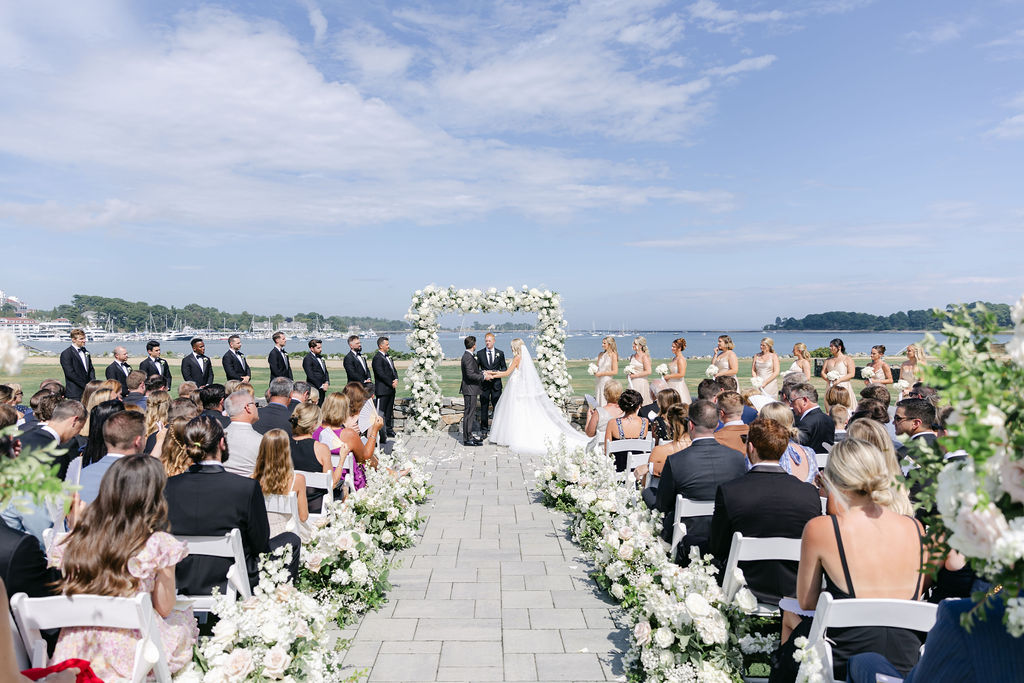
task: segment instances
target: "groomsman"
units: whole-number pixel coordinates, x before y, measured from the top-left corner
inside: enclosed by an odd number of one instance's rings
[[[158,375],[163,378],[167,390],[170,391],[172,384],[171,374],[168,363],[161,356],[161,347],[159,342],[155,340],[150,340],[146,346],[148,357],[140,363],[139,370],[146,374],[147,379],[154,375]]]
[[[481,382],[480,407],[480,420],[481,430],[485,432],[489,431],[489,411],[495,407],[501,395],[503,386],[501,378],[497,378]],[[495,348],[495,336],[488,332],[485,336],[485,348],[477,352],[478,363],[484,371],[503,371],[507,369],[505,357],[501,350]]]
[[[394,405],[398,381],[397,372],[392,360],[388,354],[390,347],[388,337],[382,336],[377,339],[378,352],[374,357],[372,362],[373,372],[375,379],[375,393],[379,400],[378,406],[385,423],[386,436],[394,439],[393,420]]]
[[[361,341],[359,336],[354,334],[348,337],[348,341],[350,348],[350,352],[344,357],[344,367],[347,377],[347,382],[359,382],[371,397],[374,392],[374,385],[365,359],[362,355]]]
[[[268,356],[268,361],[270,369],[271,381],[278,377],[284,377],[292,381],[293,377],[288,356],[285,350],[286,340],[286,336],[283,332],[277,331],[272,337],[275,346]]]
[[[306,376],[306,382],[316,388],[319,392],[318,405],[322,406],[329,386],[329,372],[326,367],[326,363],[322,356],[322,341],[318,339],[312,339],[308,342],[309,352],[303,359],[302,366]]]
[[[127,396],[128,392],[127,381],[127,376],[133,370],[127,362],[128,352],[124,346],[119,346],[114,349],[114,362],[107,366],[105,373],[105,378],[109,380],[115,380],[121,383],[122,387],[122,397]]]
[[[83,330],[77,328],[70,331],[71,345],[60,354],[60,363],[65,376],[65,398],[79,400],[84,392],[85,385],[89,382],[95,380],[95,372],[90,355],[85,346],[86,336]]]
[[[192,352],[184,357],[181,364],[182,375],[183,381],[192,381],[200,388],[212,384],[214,380],[214,376],[211,359],[205,355],[205,342],[199,337],[191,339]]]
[[[462,379],[460,390],[464,400],[464,411],[462,421],[463,444],[467,446],[481,446],[483,441],[473,436],[472,429],[477,410],[477,403],[480,393],[480,384],[489,377],[480,369],[476,354],[476,338],[471,335],[464,339],[466,350],[461,360],[461,373]]]
[[[249,382],[251,377],[251,372],[244,354],[241,350],[241,340],[239,335],[234,334],[228,337],[228,341],[229,350],[222,356],[222,366],[225,372],[227,380],[236,380],[244,382]]]

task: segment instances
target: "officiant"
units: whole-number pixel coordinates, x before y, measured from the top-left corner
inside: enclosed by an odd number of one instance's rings
[[[480,423],[481,431],[488,432],[490,412],[497,403],[502,393],[502,379],[484,380],[481,385],[480,404]],[[477,359],[482,371],[505,371],[507,367],[504,353],[499,349],[495,348],[495,335],[488,332],[485,336],[485,347],[477,352]]]

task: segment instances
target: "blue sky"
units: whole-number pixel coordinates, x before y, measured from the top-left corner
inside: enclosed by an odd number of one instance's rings
[[[222,3],[12,1],[0,5],[0,226],[6,247],[1,287],[45,308],[81,292],[180,305],[193,301],[232,310],[402,316],[411,291],[430,283],[471,287],[535,285],[560,290],[573,327],[737,328],[833,308],[878,313],[977,299],[1012,302],[1024,288],[1024,4],[1016,0],[977,2],[819,0],[768,2],[683,1],[374,3],[309,0]]]

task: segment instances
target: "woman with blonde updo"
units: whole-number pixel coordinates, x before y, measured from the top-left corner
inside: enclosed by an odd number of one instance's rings
[[[889,466],[880,450],[870,443],[854,438],[848,438],[834,447],[820,480],[821,493],[829,497],[832,514],[811,519],[804,528],[797,582],[797,599],[802,610],[813,610],[822,591],[828,591],[838,600],[857,598],[878,598],[919,600],[923,592],[922,577],[928,557],[921,526],[911,515],[900,515],[892,510],[893,491]],[[912,668],[919,657],[920,641],[914,631],[884,627],[856,627],[829,630],[834,662],[833,677],[845,680],[848,657],[864,652],[878,652],[904,674]],[[785,613],[784,623],[795,627],[776,655],[781,667],[772,673],[772,681],[794,680],[797,666],[792,660],[793,640],[808,633],[812,619],[805,618],[796,623],[791,613]]]
[[[888,507],[899,514],[910,515],[914,512],[907,488],[903,485],[904,475],[893,442],[885,428],[881,423],[870,419],[857,419],[847,425],[847,438],[859,439],[872,444],[883,454],[888,468],[891,484],[893,489],[891,502]]]
[[[812,376],[811,361],[811,356],[807,349],[806,344],[800,342],[793,345],[793,349],[794,361],[788,370],[784,374],[784,378],[795,375],[795,373],[800,373],[804,376],[802,381],[809,381]]]
[[[720,369],[715,377],[736,376],[738,371],[738,359],[734,350],[734,343],[729,335],[720,335],[718,339],[712,362],[712,364]]]
[[[158,440],[151,455],[161,460],[168,477],[175,476],[187,470],[191,463],[185,444],[184,432],[189,422],[202,411],[189,399],[177,398],[170,402],[167,413],[168,423],[162,438],[158,435]]]
[[[815,452],[811,448],[798,444],[799,431],[795,426],[795,418],[792,409],[786,404],[779,402],[771,402],[762,407],[759,416],[765,418],[771,419],[781,424],[788,432],[790,437],[786,450],[779,459],[779,465],[788,473],[807,483],[812,483],[817,475],[819,470]]]
[[[669,372],[663,376],[669,387],[676,390],[679,394],[681,401],[686,404],[692,403],[691,395],[685,382],[685,378],[687,369],[687,360],[683,354],[687,344],[685,338],[680,337],[674,340],[671,345],[673,355],[673,359],[669,364]]]
[[[609,335],[602,339],[602,351],[597,358],[597,370],[595,374],[595,396],[599,406],[605,406],[607,401],[604,395],[604,387],[618,372],[618,354],[616,341],[614,337]]]
[[[774,340],[769,337],[761,338],[759,353],[754,355],[751,368],[751,377],[759,377],[762,383],[760,388],[763,393],[773,398],[777,397],[779,389],[777,379],[780,373],[780,362],[778,356],[774,351]]]
[[[653,400],[648,379],[651,373],[651,361],[645,336],[636,336],[632,346],[634,352],[625,371],[629,386],[640,394],[645,405]]]

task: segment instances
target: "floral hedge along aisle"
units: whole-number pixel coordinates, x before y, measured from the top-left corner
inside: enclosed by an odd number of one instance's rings
[[[518,291],[510,287],[500,291],[494,288],[488,290],[443,288],[431,285],[415,292],[406,318],[413,326],[406,340],[413,355],[412,366],[406,371],[406,386],[411,392],[411,423],[415,431],[431,431],[440,423],[442,398],[438,376],[438,369],[443,353],[438,337],[438,315],[448,311],[491,313],[496,312],[519,313],[535,312],[538,316],[537,327],[536,363],[547,393],[557,405],[564,406],[571,395],[571,379],[567,369],[564,348],[566,322],[563,317],[559,294],[546,290],[530,289],[525,285]]]
[[[631,681],[738,681],[746,668],[761,664],[761,674],[766,674],[765,662],[779,642],[769,622],[749,615],[756,609],[756,598],[743,586],[731,600],[724,595],[716,579],[717,569],[710,564],[710,558],[693,554],[690,565],[683,569],[671,561],[658,535],[661,527],[661,513],[648,510],[623,484],[610,460],[593,451],[568,450],[563,446],[550,452],[542,469],[536,472],[538,486],[547,504],[572,515],[573,537],[595,563],[594,579],[620,603],[633,625],[626,662]]]

